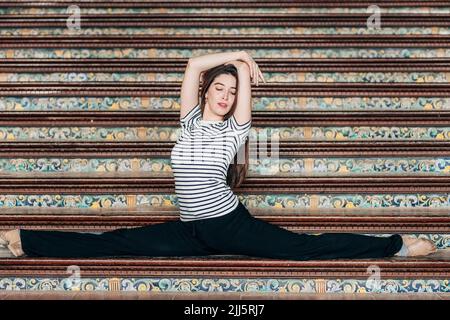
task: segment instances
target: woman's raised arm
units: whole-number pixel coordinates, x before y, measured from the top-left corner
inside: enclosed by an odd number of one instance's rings
[[[234,60],[225,64],[231,64],[235,66],[238,72],[239,83],[238,88],[237,103],[236,108],[233,115],[238,124],[242,125],[246,123],[251,120],[252,104],[251,81],[255,82],[257,87],[259,78],[265,83],[266,82],[261,71],[255,61],[245,51],[242,60]]]

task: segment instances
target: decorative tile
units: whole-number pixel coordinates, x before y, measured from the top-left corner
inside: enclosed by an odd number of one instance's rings
[[[338,127],[299,127],[254,127],[250,130],[249,139],[251,143],[278,139],[280,141],[344,141],[367,140],[415,141],[420,140],[437,141],[450,139],[450,127],[352,127],[348,126]],[[180,131],[180,127],[67,127],[0,127],[0,141],[25,141],[29,140],[38,141],[54,140],[63,141],[134,141],[138,140],[145,141],[176,141]]]
[[[369,175],[374,176],[378,175],[425,174],[434,174],[445,175],[450,174],[450,158],[318,158],[286,158],[272,159],[250,158],[250,163],[247,175],[252,176],[268,175],[295,176],[360,176]],[[100,173],[105,172],[112,173],[141,172],[152,173],[156,176],[161,174],[172,175],[170,159],[142,158],[109,158],[94,159],[72,158],[51,158],[25,159],[21,158],[7,159],[0,159],[0,173],[6,173],[11,174],[16,173],[21,174],[48,173]]]
[[[351,82],[366,83],[394,83],[398,82],[405,83],[448,83],[446,72],[398,72],[394,73],[370,72],[321,73],[292,73],[269,73],[263,72],[265,78],[268,83],[273,82],[283,83],[284,82],[308,83],[315,82],[332,82],[347,83]],[[68,73],[8,73],[4,74],[4,82],[98,82],[102,81],[111,82],[132,82],[161,81],[170,82],[177,81],[181,82],[184,75],[181,73],[176,74],[172,73],[134,73],[130,72],[116,73],[79,73],[72,72]]]
[[[293,97],[254,97],[252,103],[253,111],[297,111],[316,110],[323,111],[356,110],[360,111],[393,110],[450,110],[450,98],[435,98],[429,97],[409,98],[387,97]],[[0,111],[79,111],[83,110],[90,111],[153,111],[180,111],[179,97],[55,97],[3,97],[0,101]]]
[[[365,280],[347,279],[256,279],[234,278],[230,279],[210,278],[83,278],[79,279],[61,278],[20,278],[8,277],[0,279],[0,291],[113,291],[137,292],[142,291],[148,292],[199,293],[217,292],[250,293],[372,293],[450,293],[449,280],[429,279],[425,280],[397,279],[383,279],[381,274],[381,279],[377,280],[369,279]]]
[[[345,210],[349,215],[354,211],[360,213],[367,209],[383,211],[387,209],[449,209],[450,205],[450,194],[298,194],[280,194],[272,195],[250,194],[242,195],[238,194],[239,199],[248,209],[298,209],[299,213],[310,212],[311,209],[330,210]],[[52,195],[48,194],[32,195],[21,194],[17,195],[3,193],[0,197],[0,207],[52,207],[59,208],[63,207],[74,208],[89,208],[94,209],[119,207],[120,208],[135,207],[158,206],[178,207],[178,202],[175,194],[139,194],[135,195],[117,194],[87,195]]]

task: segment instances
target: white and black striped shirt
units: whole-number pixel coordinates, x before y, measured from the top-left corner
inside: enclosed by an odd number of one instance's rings
[[[240,147],[246,142],[251,126],[251,120],[240,126],[233,115],[225,121],[203,121],[199,103],[181,120],[181,131],[176,143],[171,152],[171,162],[175,183],[175,192],[178,199],[181,221],[190,221],[218,217],[229,213],[237,207],[239,201],[226,182],[226,177],[228,169]]]

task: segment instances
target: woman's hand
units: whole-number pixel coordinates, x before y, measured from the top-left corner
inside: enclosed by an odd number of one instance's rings
[[[250,72],[251,81],[255,83],[257,87],[260,79],[265,83],[266,83],[266,81],[263,76],[262,72],[260,71],[259,67],[253,59],[246,51],[242,51],[240,54],[240,59],[231,61],[225,64],[232,64],[236,66],[236,68],[240,68],[242,67],[242,63],[246,64]]]
[[[242,51],[240,60],[242,60],[249,65],[251,73],[251,79],[255,81],[256,85],[258,85],[258,82],[260,78],[265,84],[266,82],[261,71],[260,71],[259,67],[254,60],[246,51]]]

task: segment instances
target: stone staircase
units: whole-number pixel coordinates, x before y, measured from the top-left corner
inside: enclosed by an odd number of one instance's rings
[[[232,293],[396,293],[449,293],[450,259],[450,5],[447,1],[376,1],[381,10],[381,29],[367,28],[369,1],[146,1],[48,1],[1,1],[0,10],[0,227],[94,232],[159,223],[177,219],[178,213],[169,156],[179,131],[179,98],[181,82],[188,58],[212,52],[246,50],[255,58],[268,83],[253,88],[253,125],[250,137],[253,158],[246,181],[235,191],[253,215],[293,231],[310,233],[347,232],[381,236],[397,233],[432,239],[441,250],[434,255],[418,258],[312,261],[284,261],[241,256],[111,258],[97,259],[12,258],[5,248],[0,253],[0,291],[141,291],[183,293],[221,292]],[[68,28],[68,6],[80,7],[81,29]],[[268,141],[269,157],[261,158],[263,141]]]

